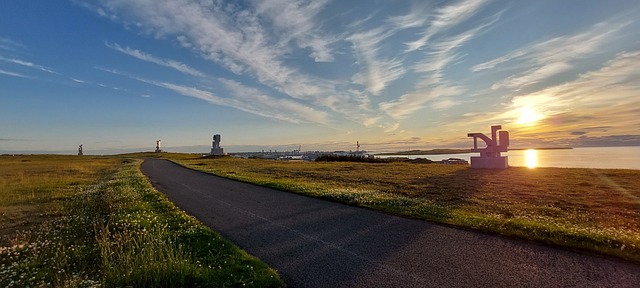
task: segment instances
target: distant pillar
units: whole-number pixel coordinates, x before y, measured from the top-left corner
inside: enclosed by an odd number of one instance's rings
[[[509,144],[509,135],[507,131],[501,131],[497,134],[498,130],[502,129],[501,125],[496,125],[491,127],[491,138],[481,133],[468,133],[468,137],[473,137],[474,145],[470,152],[479,152],[481,156],[472,156],[470,166],[473,168],[502,169],[508,168],[508,156],[501,156],[500,152],[507,152]],[[478,148],[478,139],[482,140],[488,145],[484,148]]]
[[[157,140],[156,143],[156,148],[155,152],[158,153],[162,152],[161,147],[161,140]]]
[[[223,148],[220,147],[221,137],[221,135],[219,134],[215,134],[213,137],[212,147],[211,150],[210,155],[219,156],[224,155]]]
[[[83,146],[84,145],[80,144],[78,150],[78,155],[81,156],[83,155]]]

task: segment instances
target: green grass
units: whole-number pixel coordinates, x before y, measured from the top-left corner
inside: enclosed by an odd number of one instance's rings
[[[10,234],[15,230],[24,228],[30,225],[39,223],[59,214],[64,202],[77,193],[83,186],[95,184],[114,172],[119,166],[122,160],[100,157],[86,157],[51,155],[39,155],[37,156],[0,156],[0,236]],[[0,245],[6,244],[6,237],[0,237]]]
[[[20,230],[6,230],[0,234],[5,244],[0,249],[0,287],[54,286],[59,287],[233,287],[241,286],[258,287],[280,287],[285,286],[275,271],[222,238],[199,222],[178,209],[161,194],[154,190],[139,170],[139,160],[118,159],[114,157],[97,158],[84,157],[74,165],[79,169],[84,166],[87,176],[77,184],[69,186],[57,180],[51,182],[48,178],[59,178],[52,170],[47,178],[39,173],[43,167],[54,167],[58,165],[69,165],[79,157],[54,157],[30,156],[18,161],[2,158],[2,168],[3,175],[20,175],[21,180],[3,184],[1,193],[13,202],[2,207],[12,207],[17,204],[37,207],[19,212],[5,209],[8,218],[15,214],[28,215],[55,206],[57,212],[40,221],[20,226]],[[51,197],[35,197],[28,201],[15,196],[20,189],[30,185],[45,187]],[[38,161],[40,165],[23,164]]]
[[[404,163],[316,163],[227,158],[211,159],[182,158],[178,155],[167,155],[173,160],[188,167],[221,176],[320,198],[374,209],[394,214],[531,240],[564,247],[581,249],[640,262],[640,172],[635,170],[538,168],[512,168],[505,170],[486,170],[470,169],[463,165],[418,164]]]

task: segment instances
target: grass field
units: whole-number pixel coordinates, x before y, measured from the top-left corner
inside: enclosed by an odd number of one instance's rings
[[[275,271],[244,252],[177,208],[153,188],[139,170],[139,161],[121,157],[29,156],[1,156],[0,161],[0,211],[2,218],[0,229],[0,287],[28,287],[32,286],[77,287],[279,287],[285,286]]]
[[[45,155],[37,156],[0,156],[0,235],[10,234],[17,229],[21,229],[32,224],[36,224],[60,214],[64,201],[74,196],[81,187],[96,184],[116,171],[120,165],[121,160],[115,159],[92,157],[81,158],[73,156]]]
[[[317,163],[227,158],[199,159],[192,155],[169,154],[164,156],[188,167],[221,176],[321,198],[375,209],[395,214],[532,240],[549,244],[606,254],[640,262],[640,170],[569,169],[557,168],[512,168],[505,170],[479,170],[457,165],[394,163]]]
[[[57,287],[109,287],[194,286],[233,287],[237,286],[280,287],[284,285],[274,270],[239,249],[179,210],[152,187],[139,170],[140,159],[148,157],[168,158],[188,167],[229,178],[410,217],[605,254],[640,262],[640,170],[620,170],[540,168],[512,168],[505,170],[473,170],[464,166],[431,164],[401,163],[291,162],[226,158],[201,159],[198,155],[160,153],[140,153],[107,157],[42,155],[36,156],[0,156],[0,287],[52,286]]]

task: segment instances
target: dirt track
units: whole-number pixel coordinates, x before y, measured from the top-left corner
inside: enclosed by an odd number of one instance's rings
[[[638,287],[640,280],[640,265],[612,259],[563,250],[527,242],[451,228],[416,220],[406,219],[372,211],[230,180],[187,169],[165,160],[149,159],[142,164],[142,170],[156,187],[178,206],[253,255],[277,269],[289,287],[544,287]]]

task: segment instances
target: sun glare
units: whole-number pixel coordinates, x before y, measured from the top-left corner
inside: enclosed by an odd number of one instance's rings
[[[525,163],[528,168],[536,168],[538,164],[537,153],[538,152],[534,149],[529,149],[525,151]]]
[[[520,117],[517,122],[518,124],[529,125],[533,124],[534,123],[543,118],[543,116],[537,112],[531,107],[529,106],[524,106],[526,107],[521,107],[519,111],[520,113]]]

